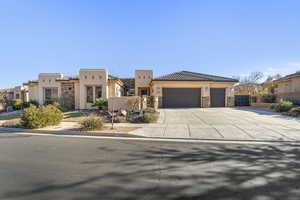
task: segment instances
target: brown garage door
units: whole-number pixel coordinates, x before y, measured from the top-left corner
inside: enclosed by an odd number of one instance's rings
[[[200,107],[201,103],[201,88],[163,88],[163,107],[166,108],[171,108],[190,107]]]
[[[223,88],[211,88],[210,91],[211,103],[211,107],[225,107],[225,89]]]

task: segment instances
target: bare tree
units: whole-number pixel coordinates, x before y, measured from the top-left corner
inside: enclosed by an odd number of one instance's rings
[[[261,72],[260,72],[256,71],[258,72],[253,72],[248,75],[244,77],[240,77],[240,82],[245,83],[258,83],[260,79],[261,80],[264,76],[265,75]]]

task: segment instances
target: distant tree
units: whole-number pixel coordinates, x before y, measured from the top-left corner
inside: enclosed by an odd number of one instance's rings
[[[243,83],[258,83],[264,76],[265,75],[261,72],[253,72],[248,75],[243,77],[240,77],[239,81]]]

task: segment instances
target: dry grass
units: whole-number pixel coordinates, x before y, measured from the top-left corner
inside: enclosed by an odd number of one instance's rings
[[[1,124],[2,127],[17,128],[21,127],[20,118],[16,118],[18,119],[13,119],[7,120]]]
[[[65,112],[64,115],[64,119],[61,121],[66,122],[80,122],[84,120],[88,115],[86,113],[80,112]]]

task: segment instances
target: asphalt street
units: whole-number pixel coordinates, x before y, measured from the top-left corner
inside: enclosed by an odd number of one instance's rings
[[[185,143],[145,141],[74,138],[46,136],[19,135],[15,133],[0,133],[0,199],[24,199],[28,200],[61,199],[67,200],[72,199],[76,200],[83,199],[125,200],[134,199],[161,199],[182,200],[186,199],[217,200],[292,200],[299,199],[300,193],[300,144],[281,143],[267,144],[225,144]]]

